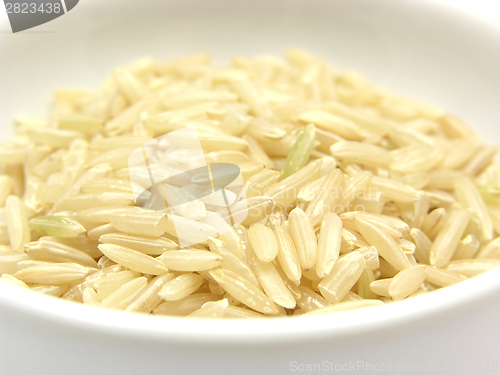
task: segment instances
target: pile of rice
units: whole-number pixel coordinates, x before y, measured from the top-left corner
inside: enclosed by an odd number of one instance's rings
[[[322,59],[299,50],[288,50],[284,61],[273,57],[235,57],[228,68],[212,67],[209,54],[200,54],[165,63],[146,58],[117,69],[99,90],[60,89],[54,92],[51,113],[45,117],[22,115],[15,118],[16,141],[0,146],[0,280],[52,296],[86,304],[125,311],[190,317],[235,318],[319,314],[372,306],[417,296],[465,280],[500,265],[500,164],[493,159],[498,148],[485,145],[472,130],[459,119],[429,105],[396,96],[386,90],[372,86],[363,76],[353,71],[335,72]],[[185,210],[170,208],[160,210],[137,208],[127,162],[131,152],[159,136],[191,126],[196,128],[207,163],[234,163],[240,168],[246,194],[246,218],[221,234],[203,220],[218,207],[203,199],[193,200]],[[206,240],[182,249],[180,236],[189,237],[200,231],[209,234]],[[177,233],[172,221],[177,218],[185,223],[183,233]],[[181,156],[172,162],[187,162]]]

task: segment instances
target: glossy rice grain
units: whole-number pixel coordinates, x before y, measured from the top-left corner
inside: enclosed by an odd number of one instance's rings
[[[166,251],[156,259],[161,261],[170,271],[182,271],[187,272],[206,271],[219,266],[223,258],[221,256],[208,251],[200,250],[183,249],[179,250]]]
[[[292,238],[289,232],[282,224],[275,225],[274,232],[278,246],[278,253],[277,258],[287,278],[297,285],[300,284],[300,280],[302,275],[302,270],[296,248]]]
[[[272,264],[263,262],[256,258],[252,259],[252,266],[259,281],[259,282],[267,296],[278,305],[288,309],[294,309],[296,304],[294,297],[281,278],[281,277]]]
[[[263,262],[270,262],[275,259],[278,254],[278,244],[275,236],[272,230],[260,223],[256,223],[251,225],[248,231],[248,239],[258,259]]]
[[[207,302],[216,301],[222,297],[211,293],[195,293],[176,301],[163,302],[153,310],[153,313],[157,315],[187,316],[200,308]]]
[[[430,264],[440,267],[445,266],[450,261],[467,226],[471,217],[471,212],[467,210],[458,210],[452,213],[434,241],[430,251]]]
[[[165,233],[167,226],[167,218],[165,214],[160,212],[136,211],[138,212],[116,212],[111,215],[111,225],[117,230],[125,233],[157,237]]]
[[[337,261],[329,275],[319,283],[319,289],[322,295],[329,301],[334,304],[339,303],[347,293],[354,285],[358,280],[362,273],[366,263],[363,257],[360,253],[351,253],[346,255],[345,255]]]
[[[37,265],[19,270],[13,276],[26,283],[47,284],[66,284],[75,282],[81,280],[93,272],[95,272],[95,269],[86,267],[75,263],[50,263],[46,265]]]
[[[88,267],[97,268],[97,264],[95,260],[85,252],[60,243],[43,240],[29,243],[25,245],[25,252],[31,259],[50,262],[61,263],[76,263]]]
[[[300,208],[294,208],[289,215],[289,226],[292,237],[294,241],[302,268],[306,271],[314,267],[317,259],[317,241],[312,224],[311,224],[306,215]]]
[[[5,212],[8,234],[12,251],[23,251],[24,245],[30,241],[31,237],[27,215],[25,207],[21,200],[17,196],[11,195],[7,197],[5,205]]]
[[[316,264],[316,272],[320,278],[323,278],[329,274],[334,266],[339,257],[342,238],[342,221],[335,213],[331,212],[326,214],[322,220],[318,240],[318,256]]]
[[[227,299],[223,299],[219,301],[207,302],[201,307],[197,310],[188,315],[188,317],[201,318],[220,318],[224,317],[227,308],[228,308],[229,304]]]
[[[172,280],[168,281],[159,291],[159,295],[163,300],[168,301],[176,301],[186,297],[196,291],[202,284],[204,280],[202,276],[194,273],[187,273],[177,277]]]
[[[444,269],[433,266],[424,266],[425,268],[427,281],[439,287],[445,287],[462,281],[467,279],[467,277],[461,274],[454,271]]]
[[[175,249],[179,246],[173,241],[164,237],[149,237],[137,235],[133,235],[122,233],[111,233],[98,236],[99,243],[108,244],[112,244],[130,248],[150,255],[161,255],[166,251]]]
[[[370,245],[376,247],[380,255],[390,264],[394,267],[399,270],[410,267],[410,263],[401,248],[393,238],[367,221],[360,218],[355,218],[355,222],[360,230],[360,232]]]
[[[278,306],[268,297],[254,285],[247,280],[229,270],[219,269],[220,270],[210,271],[210,274],[221,287],[236,298],[242,303],[251,308],[266,315],[276,315],[280,312]]]
[[[140,291],[130,302],[125,308],[125,311],[132,312],[138,312],[147,314],[152,312],[154,308],[160,304],[162,300],[158,294],[163,285],[175,277],[172,273],[167,273],[156,277],[149,281],[148,285],[140,290]]]
[[[148,255],[122,246],[110,244],[100,244],[98,247],[101,252],[109,258],[117,263],[122,265],[135,271],[151,275],[160,275],[169,272],[162,262]]]
[[[425,269],[422,265],[418,265],[405,269],[399,272],[393,279],[389,286],[388,290],[389,294],[393,300],[399,300],[403,299],[407,297],[418,289],[426,278],[426,274]]]

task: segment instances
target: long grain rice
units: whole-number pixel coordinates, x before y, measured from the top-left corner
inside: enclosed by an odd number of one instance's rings
[[[425,268],[421,265],[415,265],[415,266],[405,269],[401,271],[396,275],[394,277],[389,286],[388,290],[389,294],[393,300],[399,300],[405,298],[417,290],[425,280],[426,276]]]
[[[303,286],[299,286],[299,290],[301,294],[299,298],[296,297],[297,305],[302,311],[306,312],[314,310],[323,308],[327,306],[331,305],[331,303],[321,296],[310,289]]]
[[[167,218],[165,214],[160,212],[150,212],[142,210],[136,211],[122,211],[116,212],[111,215],[111,224],[116,230],[130,234],[143,235],[155,237],[161,236],[166,231],[167,225]]]
[[[78,222],[69,218],[60,216],[39,216],[34,218],[29,221],[31,228],[42,234],[49,236],[59,237],[66,238],[72,238],[77,237],[83,233],[87,230]]]
[[[197,54],[163,64],[148,57],[116,69],[100,90],[56,89],[50,113],[44,116],[23,115],[15,117],[16,142],[0,145],[0,279],[11,284],[80,303],[126,311],[190,317],[237,318],[279,317],[322,314],[382,304],[428,293],[500,266],[500,188],[500,164],[493,161],[498,147],[485,145],[467,124],[452,115],[412,99],[399,97],[375,86],[356,71],[337,73],[327,66],[325,59],[295,49],[286,52],[286,62],[272,57],[235,57],[228,68],[212,68],[210,54]],[[223,189],[230,206],[217,197],[210,172],[187,172],[217,162],[237,165],[241,177]],[[153,196],[137,206],[135,195],[161,180],[166,195]],[[128,157],[141,147],[148,160],[148,171]],[[179,132],[195,128],[201,150],[195,151],[191,142]]]
[[[352,293],[354,298],[359,297],[363,299],[376,299],[377,296],[370,288],[371,283],[375,281],[375,277],[373,271],[367,268],[362,272],[362,273],[357,283],[357,294]],[[344,297],[344,301],[345,300],[348,296]]]
[[[396,241],[382,230],[373,225],[367,221],[357,216],[355,219],[356,224],[360,231],[360,232],[370,245],[376,247],[380,255],[390,264],[394,267],[399,270],[410,267],[410,264],[403,251]]]
[[[261,287],[251,267],[247,261],[240,256],[233,253],[230,249],[224,242],[214,238],[208,240],[210,251],[222,257],[222,260],[220,264],[220,268],[226,269],[235,273],[244,278],[257,287]]]
[[[25,253],[32,259],[51,262],[62,263],[76,263],[88,267],[97,268],[97,264],[95,260],[85,252],[60,243],[43,240],[29,243],[25,245]]]
[[[0,207],[3,207],[8,196],[12,194],[14,185],[14,181],[11,176],[5,175],[1,175],[0,178]]]
[[[376,280],[370,283],[369,288],[371,291],[380,296],[386,297],[390,297],[389,288],[393,280],[392,278],[386,278],[382,279]]]
[[[471,217],[470,211],[466,210],[457,210],[451,214],[446,223],[438,234],[431,247],[430,256],[430,264],[440,267],[444,266],[450,261],[467,226]]]
[[[386,150],[378,146],[373,145],[360,142],[344,141],[340,141],[331,146],[330,151],[334,157],[343,161],[344,162],[368,165],[386,167],[392,162],[391,154]]]
[[[201,307],[199,309],[188,315],[188,317],[207,318],[222,318],[225,314],[227,308],[228,308],[229,304],[227,299],[223,299],[219,301],[207,302]]]
[[[136,279],[141,276],[138,272],[129,270],[124,271],[108,272],[101,271],[99,275],[91,275],[92,277],[87,277],[83,283],[84,287],[90,287],[96,291],[99,300],[102,301],[104,300],[112,294],[116,292],[123,286],[127,283]],[[106,271],[108,270],[104,269]]]
[[[311,123],[327,131],[329,131],[349,140],[361,140],[362,136],[359,127],[352,121],[334,115],[327,112],[315,110],[317,111],[310,111],[303,113],[299,116],[299,120],[305,123]]]
[[[194,273],[186,273],[175,278],[169,281],[161,288],[159,292],[159,296],[166,301],[176,301],[186,297],[196,291],[202,284],[204,280],[203,277]]]
[[[268,297],[275,303],[288,309],[294,309],[296,304],[294,297],[283,281],[273,265],[270,263],[263,262],[256,258],[252,259],[252,266],[259,281]]]
[[[313,268],[315,266],[317,259],[317,241],[312,224],[308,219],[305,213],[299,208],[294,208],[289,215],[289,225],[291,234],[294,241],[302,268],[306,271]]]
[[[277,257],[282,268],[287,278],[297,285],[300,284],[300,280],[302,275],[302,271],[299,259],[295,245],[291,236],[287,229],[283,225],[279,224],[275,226],[274,231],[278,246],[278,253]]]
[[[270,298],[269,298],[254,285],[247,280],[237,274],[228,270],[220,269],[214,271],[210,271],[211,275],[221,287],[230,293],[242,303],[257,311],[267,315],[275,315],[279,313],[279,309]]]
[[[406,202],[411,203],[415,202],[419,199],[419,195],[417,191],[410,186],[400,182],[386,178],[378,176],[374,176],[371,180],[371,184],[384,194],[386,198],[399,202]]]
[[[264,315],[263,315],[249,309],[236,306],[232,306],[230,305],[225,308],[224,318],[250,319],[257,318],[262,318],[266,316]]]
[[[192,294],[184,298],[177,301],[173,301],[167,302],[162,303],[153,310],[153,313],[159,315],[185,316],[190,314],[202,307],[206,302],[218,301],[221,297],[217,295],[210,293],[195,293],[197,294]]]
[[[146,285],[148,280],[144,277],[139,277],[134,279],[123,285],[116,291],[103,300],[101,304],[102,307],[106,307],[121,310],[127,306],[130,302]]]
[[[5,274],[4,274],[0,276],[0,280],[6,283],[7,283],[21,287],[27,289],[31,288],[30,287],[22,281],[11,275]]]
[[[277,256],[278,252],[278,244],[275,236],[272,230],[260,223],[255,224],[251,225],[248,231],[248,239],[258,259],[263,262],[271,262]]]
[[[459,273],[452,271],[435,267],[436,266],[430,266],[424,265],[426,274],[426,279],[431,283],[439,287],[445,287],[456,283],[465,280],[467,277]]]
[[[314,226],[318,225],[326,213],[333,212],[335,208],[342,198],[342,192],[344,191],[345,185],[344,177],[341,171],[337,169],[326,175],[323,182],[319,186],[314,198],[312,199],[305,212]]]
[[[350,289],[355,285],[362,273],[366,263],[363,257],[360,253],[351,253],[345,255],[337,261],[329,275],[324,280],[319,283],[319,288],[323,296],[329,301],[334,304],[340,302]]]
[[[95,269],[86,267],[73,263],[54,263],[49,265],[40,265],[29,267],[18,271],[13,275],[17,278],[26,283],[47,284],[65,284],[74,282],[82,279],[89,275],[90,273],[95,272]]]
[[[5,213],[9,238],[10,242],[10,246],[13,251],[21,251],[24,249],[24,245],[29,242],[31,237],[27,215],[25,207],[21,200],[17,196],[11,195],[7,197],[5,207],[6,212]]]
[[[482,257],[481,254],[477,254],[480,246],[480,241],[473,235],[468,235],[460,241],[454,254],[453,255],[452,260],[457,260],[472,259],[477,255],[478,259]],[[486,250],[488,247],[488,251],[483,251],[488,254],[489,252],[488,244],[485,247]],[[499,241],[494,240],[497,244]]]
[[[30,259],[24,252],[6,252],[0,254],[0,274],[15,274],[18,269],[18,263]]]
[[[339,257],[342,237],[342,220],[334,213],[331,212],[326,214],[323,218],[320,229],[318,240],[318,256],[316,264],[316,272],[319,277],[323,278],[330,273]]]
[[[450,271],[455,272],[468,277],[472,277],[482,273],[486,272],[495,268],[500,265],[500,259],[469,259],[465,260],[460,260],[452,261],[447,264],[445,268]]]
[[[60,297],[64,294],[69,291],[70,288],[70,284],[62,284],[60,285],[42,285],[32,286],[31,289],[37,292],[55,297]]]
[[[307,184],[307,182],[318,177],[323,163],[322,159],[314,161],[307,165],[299,171],[275,185],[265,192],[266,195],[272,198],[275,203],[285,207],[289,204],[294,201],[297,196],[300,189]]]
[[[171,271],[182,271],[187,272],[206,271],[214,268],[218,266],[223,258],[219,255],[207,251],[186,249],[186,250],[165,251],[164,253],[157,258]]]
[[[432,245],[432,242],[427,236],[424,232],[417,228],[412,228],[410,234],[415,244],[415,250],[414,255],[418,262],[422,264],[429,264],[430,260],[430,253]]]
[[[436,208],[429,213],[424,220],[422,227],[422,231],[432,240],[434,239],[441,230],[445,223],[447,218],[447,212],[445,208]]]
[[[101,252],[109,258],[121,265],[135,271],[151,275],[160,275],[165,273],[168,271],[162,262],[148,255],[122,246],[111,244],[101,244],[97,246]]]
[[[152,312],[154,308],[158,306],[162,300],[158,294],[163,285],[175,277],[172,273],[166,273],[166,274],[158,276],[151,280],[146,287],[141,290],[132,300],[125,308],[125,311],[132,312],[148,313]]]
[[[355,250],[356,251],[360,253],[364,257],[366,264],[366,269],[369,270],[374,271],[380,268],[380,261],[378,252],[375,246],[369,246],[367,247],[361,247]]]
[[[283,168],[280,175],[280,181],[292,175],[304,167],[308,160],[314,147],[315,135],[315,125],[309,124],[298,133],[296,138],[285,161]]]

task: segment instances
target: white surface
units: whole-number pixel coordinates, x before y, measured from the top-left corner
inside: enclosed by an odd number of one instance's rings
[[[491,17],[492,11],[470,11],[470,2],[452,6],[451,2],[367,0],[257,1],[111,1],[84,0],[70,13],[36,29],[14,35],[0,14],[0,129],[7,134],[14,113],[44,113],[52,88],[71,85],[96,86],[117,66],[144,54],[164,59],[204,50],[213,52],[217,63],[223,63],[232,55],[278,54],[287,47],[296,46],[324,55],[339,69],[354,68],[366,74],[376,83],[440,106],[467,120],[490,142],[500,144],[500,132],[498,128],[500,87],[500,21]],[[394,373],[398,364],[422,366],[408,372],[429,374],[446,372],[468,374],[467,366],[499,361],[500,269],[453,287],[418,298],[375,309],[324,317],[258,321],[197,321],[126,314],[99,310],[0,285],[0,374],[86,374],[90,372],[111,374],[164,373],[188,374],[213,373],[219,368],[228,374],[281,374],[300,371],[298,365],[332,363],[336,365],[364,362],[368,365],[391,364]]]

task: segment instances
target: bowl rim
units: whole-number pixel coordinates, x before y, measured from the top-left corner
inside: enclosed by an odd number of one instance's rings
[[[179,317],[125,312],[84,305],[75,302],[41,294],[15,285],[0,282],[0,310],[5,307],[15,310],[16,315],[39,320],[41,324],[47,323],[72,329],[76,331],[119,337],[158,341],[173,341],[186,344],[202,343],[213,344],[257,344],[263,340],[269,343],[285,343],[291,339],[298,340],[319,339],[323,337],[338,338],[382,331],[418,321],[426,321],[441,313],[445,314],[464,306],[474,304],[500,291],[500,267],[456,284],[411,298],[379,306],[322,315],[278,317],[258,319],[210,319],[207,325],[207,319]]]

